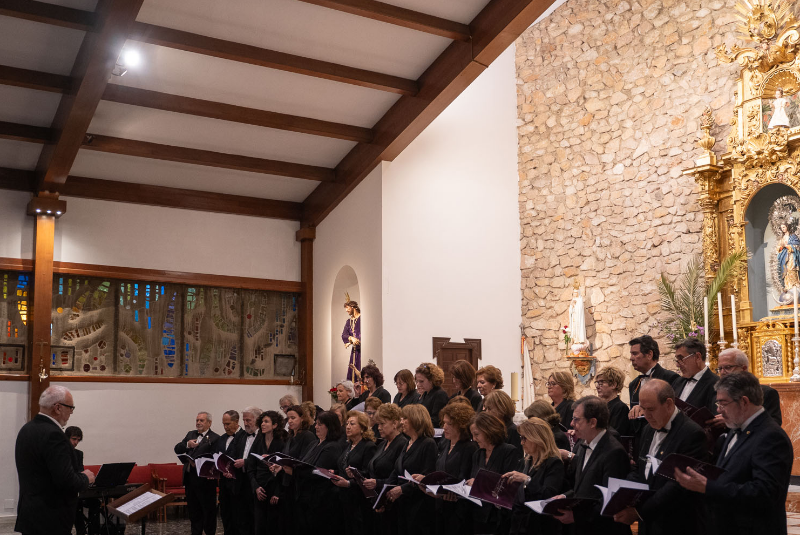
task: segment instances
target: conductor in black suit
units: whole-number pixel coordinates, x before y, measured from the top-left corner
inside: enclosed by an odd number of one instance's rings
[[[578,451],[571,460],[567,475],[571,488],[564,496],[569,497],[597,499],[596,504],[575,510],[562,510],[562,515],[555,517],[564,524],[575,524],[574,534],[579,535],[630,535],[631,531],[628,525],[614,522],[612,518],[600,516],[602,495],[595,485],[607,487],[609,478],[625,479],[630,470],[630,459],[625,449],[607,430],[609,414],[606,402],[596,396],[585,396],[574,403],[572,424],[576,437],[582,440],[576,447]]]
[[[183,476],[192,535],[214,535],[216,531],[216,480],[199,477],[193,463],[186,463]],[[210,413],[204,411],[197,414],[196,421],[196,430],[190,431],[174,448],[175,454],[186,454],[194,459],[214,452],[215,442],[220,436],[210,430],[212,421]]]
[[[748,372],[727,374],[716,385],[717,403],[720,413],[731,430],[728,435],[716,464],[725,470],[717,480],[712,481],[690,469],[686,473],[676,470],[676,476],[680,485],[689,490],[704,494],[714,526],[713,532],[729,535],[760,533],[769,534],[787,534],[787,524],[785,506],[794,455],[792,444],[788,436],[766,412],[763,407],[763,393],[757,378]]]
[[[15,458],[20,490],[17,519],[14,530],[25,535],[67,535],[71,533],[78,501],[78,494],[94,482],[95,475],[89,470],[79,471],[75,464],[76,460],[70,443],[63,429],[75,408],[72,395],[66,387],[54,385],[47,388],[39,398],[40,413],[20,429],[16,439]]]
[[[238,525],[239,506],[237,502],[240,498],[239,493],[240,488],[238,471],[234,467],[234,472],[230,474],[223,473],[219,480],[219,499],[220,513],[225,535],[235,535],[239,534]],[[246,431],[239,427],[239,412],[234,410],[228,410],[223,414],[222,421],[225,433],[217,439],[215,448],[216,452],[222,453],[234,459],[241,459],[245,446],[247,435]]]
[[[706,353],[706,347],[696,338],[688,338],[675,347],[675,357],[682,376],[674,383],[675,392],[678,398],[697,408],[706,407],[712,414],[716,414],[715,395],[714,385],[720,378],[705,365]]]
[[[675,392],[666,380],[652,379],[640,389],[639,403],[643,410],[648,424],[643,430],[635,469],[629,474],[628,479],[646,484],[657,493],[638,509],[628,508],[615,515],[613,520],[629,525],[638,520],[640,535],[698,535],[705,532],[700,503],[696,495],[680,487],[675,481],[655,474],[657,468],[652,459],[657,463],[674,453],[688,456],[702,461],[706,460],[706,435],[702,428],[688,417],[675,406]]]
[[[629,383],[630,412],[628,418],[633,419],[643,416],[642,410],[638,408],[639,390],[649,379],[654,378],[665,380],[673,386],[679,375],[672,371],[664,369],[658,362],[660,357],[660,351],[657,342],[647,334],[633,339],[629,342],[630,348],[630,359],[632,366],[640,374]]]
[[[742,350],[734,348],[730,348],[719,352],[717,371],[721,378],[731,373],[749,372],[749,358]],[[776,422],[779,426],[782,425],[782,414],[780,404],[780,397],[778,391],[767,385],[760,385],[764,396],[763,406],[765,410]],[[717,419],[724,425],[724,421],[721,415],[717,415]]]

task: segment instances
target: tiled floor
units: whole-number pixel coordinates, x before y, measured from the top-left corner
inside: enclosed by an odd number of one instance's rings
[[[788,512],[787,516],[788,535],[796,534],[800,534],[800,513],[796,513]]]

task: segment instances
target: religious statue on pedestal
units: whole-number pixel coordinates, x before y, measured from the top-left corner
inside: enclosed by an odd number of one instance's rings
[[[782,235],[778,243],[777,250],[778,272],[779,278],[783,285],[784,292],[789,292],[794,288],[800,288],[800,278],[798,274],[800,269],[800,238],[796,235],[797,222],[791,219],[786,222],[781,224],[780,228]]]
[[[579,282],[576,280],[573,287],[573,297],[569,307],[569,318],[568,327],[571,344],[570,348],[573,354],[577,354],[588,349],[589,345],[586,334],[586,329],[584,303],[583,298],[580,294],[579,289]]]
[[[344,307],[349,317],[345,324],[342,334],[342,339],[345,349],[350,348],[351,350],[347,373],[347,380],[354,380],[354,371],[360,378],[361,360],[361,337],[360,308],[357,302],[350,299],[349,293],[345,293],[345,300]]]
[[[773,115],[769,123],[768,128],[770,130],[777,127],[783,127],[790,128],[790,121],[786,111],[789,103],[788,99],[784,98],[784,94],[783,89],[779,87],[776,91],[775,98],[773,103],[774,111]]]

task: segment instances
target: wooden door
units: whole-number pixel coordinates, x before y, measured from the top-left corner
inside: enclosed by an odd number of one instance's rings
[[[443,370],[445,374],[445,379],[442,387],[451,397],[457,390],[453,383],[452,375],[450,372],[453,363],[459,360],[465,360],[471,363],[476,370],[478,369],[478,361],[481,355],[481,343],[480,339],[464,339],[464,343],[458,343],[450,342],[450,338],[438,337],[433,337],[433,359]]]

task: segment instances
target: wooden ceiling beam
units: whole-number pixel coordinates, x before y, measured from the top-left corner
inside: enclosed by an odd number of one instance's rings
[[[491,0],[470,24],[472,39],[471,43],[455,41],[429,66],[418,81],[420,88],[417,97],[401,97],[378,122],[374,127],[375,139],[372,144],[360,144],[353,148],[336,167],[337,182],[321,183],[304,201],[303,226],[316,226],[382,161],[391,161],[401,152],[517,38],[552,4],[553,0]]]
[[[389,4],[372,0],[298,0],[300,1],[399,26],[455,40],[469,41],[471,37],[468,25]]]
[[[52,189],[49,185],[63,183],[66,179],[79,150],[89,125],[133,24],[144,0],[99,0],[96,14],[97,20],[92,31],[86,33],[71,72],[74,85],[69,93],[63,95],[51,126],[57,133],[53,142],[45,144],[36,167],[38,178],[37,190]]]
[[[0,189],[8,190],[34,192],[36,185],[36,176],[35,172],[8,168],[4,168],[0,167]]]
[[[60,75],[1,65],[0,66],[0,84],[56,93],[64,93],[70,90],[71,80],[69,76]]]
[[[298,221],[301,214],[301,203],[275,200],[168,187],[89,178],[70,175],[66,183],[59,186],[59,195],[66,196],[182,209]]]
[[[53,137],[53,132],[50,128],[32,126],[28,125],[0,121],[0,139],[4,139],[34,143],[45,143],[51,141]]]
[[[181,96],[114,84],[108,84],[102,100],[154,109],[258,126],[350,141],[369,143],[373,138],[372,130],[367,128],[291,115]]]
[[[335,177],[333,169],[309,165],[195,149],[99,135],[88,134],[81,148],[88,150],[146,158],[242,171],[318,181],[333,181]]]
[[[29,0],[0,0],[0,15],[9,16],[62,27],[85,31],[91,31],[94,27],[96,19],[95,13],[54,4]]]
[[[418,87],[415,81],[399,77],[285,53],[168,28],[137,22],[128,37],[132,40],[209,56],[340,82],[403,95],[413,95],[417,93]]]

